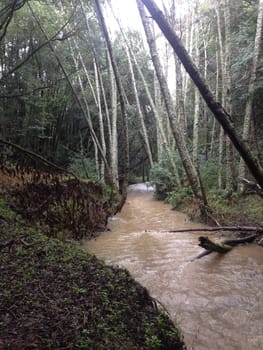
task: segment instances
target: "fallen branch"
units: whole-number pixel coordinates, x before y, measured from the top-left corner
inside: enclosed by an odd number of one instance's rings
[[[198,255],[197,256],[190,259],[189,258],[189,262],[192,262],[203,257],[212,253],[212,251],[209,251],[205,250],[207,251],[202,252]]]
[[[43,157],[42,156],[24,148],[18,145],[3,139],[0,139],[0,143],[10,146],[21,152],[22,152],[37,159],[51,167],[63,173],[74,177],[79,180],[80,180],[78,176],[72,172],[64,168],[59,166]]]
[[[259,196],[263,197],[263,190],[260,185],[252,181],[250,181],[242,177],[240,177],[239,176],[238,181],[243,184],[247,187],[256,192]]]
[[[165,231],[159,231],[162,232],[169,232],[173,233],[188,232],[207,232],[226,231],[239,231],[256,232],[260,233],[263,232],[263,227],[261,226],[221,226],[217,227],[208,227],[196,228],[192,229],[188,228],[175,230]]]

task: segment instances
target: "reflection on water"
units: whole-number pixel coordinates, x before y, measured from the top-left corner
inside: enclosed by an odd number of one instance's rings
[[[263,349],[263,295],[262,291],[263,285],[263,249],[255,245],[237,247],[225,255],[221,255],[214,253],[190,263],[189,258],[198,255],[202,249],[198,245],[198,237],[203,233],[180,233],[158,232],[180,228],[198,228],[202,225],[189,222],[188,218],[183,214],[171,210],[170,206],[154,200],[151,189],[140,187],[138,192],[135,187],[129,192],[128,199],[122,211],[109,225],[111,231],[102,235],[95,240],[84,242],[85,248],[107,262],[128,269],[135,278],[148,289],[153,296],[162,302],[169,311],[171,318],[179,323],[182,329],[188,349],[203,350],[256,350]]]

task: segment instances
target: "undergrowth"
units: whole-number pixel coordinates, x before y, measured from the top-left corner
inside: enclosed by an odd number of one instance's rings
[[[117,203],[117,195],[104,184],[99,183],[92,181],[82,181],[62,175],[33,171],[26,172],[19,169],[13,169],[3,168],[1,172],[0,183],[5,190],[5,197],[12,209],[18,214],[29,221],[31,225],[38,225],[45,226],[47,234],[52,237],[71,237],[75,239],[80,239],[84,237],[91,237],[96,230],[105,228],[107,223],[107,218],[114,213],[115,207]]]
[[[1,197],[0,204],[0,320],[0,349],[11,350],[29,349],[50,350],[66,349],[71,350],[75,349],[110,350],[122,349],[129,350],[178,350],[184,347],[178,328],[174,326],[165,313],[160,312],[147,290],[133,280],[129,273],[125,270],[111,267],[96,258],[81,251],[77,243],[63,242],[57,239],[47,237],[38,229],[29,225],[22,217],[11,211]]]

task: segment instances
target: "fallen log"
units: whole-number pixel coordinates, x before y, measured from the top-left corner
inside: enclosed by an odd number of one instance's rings
[[[203,236],[199,237],[199,246],[203,247],[206,250],[195,257],[189,260],[191,262],[195,260],[199,259],[214,252],[221,253],[226,253],[231,250],[234,246],[245,243],[249,243],[253,242],[258,235],[254,234],[243,238],[237,239],[225,240],[221,242],[216,242],[212,241],[207,237],[203,237]]]
[[[245,237],[237,239],[228,240],[224,240],[223,243],[231,246],[235,246],[239,244],[248,243],[249,243],[253,242],[258,235],[257,234],[253,234],[255,235],[252,235]]]
[[[179,233],[184,232],[201,232],[199,231],[207,232],[226,231],[238,231],[255,232],[262,233],[263,231],[263,227],[261,226],[220,226],[216,227],[206,227],[190,229],[190,228],[181,229],[165,231],[160,231],[163,232]]]
[[[225,244],[221,242],[217,242],[211,241],[208,237],[204,237],[202,236],[200,237],[199,238],[199,246],[200,246],[206,250],[208,251],[221,253],[225,253],[231,250],[232,248],[232,246]]]

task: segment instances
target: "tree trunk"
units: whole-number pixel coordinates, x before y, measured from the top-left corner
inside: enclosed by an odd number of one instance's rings
[[[117,91],[116,82],[114,78],[114,74],[112,66],[109,55],[108,56],[108,62],[110,79],[111,93],[111,115],[112,113],[111,122],[111,141],[110,145],[111,163],[111,167],[113,175],[113,178],[116,183],[116,184],[119,189],[119,184],[118,163],[118,143],[117,122],[118,117],[117,108]]]
[[[112,182],[112,178],[110,168],[106,159],[104,156],[102,148],[96,135],[90,122],[90,118],[87,114],[77,93],[73,85],[70,80],[68,75],[63,64],[62,64],[61,60],[49,39],[37,16],[36,15],[31,5],[29,3],[27,4],[32,14],[38,25],[40,30],[44,36],[48,43],[50,49],[57,61],[59,66],[60,67],[67,82],[76,101],[86,120],[88,124],[93,140],[95,141],[98,148],[100,154],[104,161],[109,176],[109,180],[111,184]]]
[[[263,17],[263,0],[259,0],[258,13],[257,23],[255,37],[253,57],[251,72],[248,91],[248,97],[246,105],[244,120],[243,129],[243,139],[246,144],[248,144],[251,123],[253,110],[252,111],[254,95],[256,78],[256,72],[258,64],[260,49],[261,39],[262,35]],[[245,177],[245,165],[244,161],[240,158],[239,171],[239,177]],[[242,182],[239,187],[239,191],[243,192],[245,187]]]
[[[219,64],[221,75],[221,103],[223,107],[225,104],[225,69],[224,58],[225,54],[224,49],[222,35],[222,29],[220,11],[220,0],[215,0],[215,9],[217,21],[218,44],[219,46],[219,60],[220,64]],[[223,127],[220,127],[219,138],[219,144],[218,167],[218,185],[219,189],[222,189],[224,185],[223,184],[223,172],[224,166],[223,161],[224,157],[225,135]],[[218,90],[218,94],[219,94],[219,88]],[[217,97],[217,102],[218,100],[218,96]]]
[[[256,161],[245,143],[242,139],[236,132],[231,122],[231,118],[219,102],[216,102],[209,88],[201,77],[201,76],[181,42],[180,40],[170,27],[162,13],[152,0],[141,0],[145,5],[154,19],[158,24],[167,39],[170,43],[182,62],[185,68],[198,88],[205,101],[212,112],[222,126],[224,130],[227,134],[247,165],[250,171],[262,188],[263,186],[263,171],[258,161]]]
[[[132,84],[135,98],[139,117],[142,129],[142,134],[145,145],[145,147],[150,165],[151,169],[153,165],[153,160],[152,153],[149,140],[147,131],[144,120],[144,116],[141,107],[135,78],[131,57],[127,43],[125,43],[125,49],[128,60],[129,67],[130,71]]]
[[[225,78],[224,76],[225,85],[224,83],[225,90],[223,93],[225,97],[225,106],[226,112],[230,115],[232,115],[232,95],[231,90],[232,92],[231,69],[231,41],[230,20],[231,22],[230,5],[229,0],[224,0],[224,9],[225,31],[225,66],[224,70]],[[229,192],[229,190],[234,190],[234,165],[233,146],[229,138],[226,138],[226,188]]]
[[[200,180],[198,176],[197,172],[192,163],[186,147],[185,141],[181,131],[178,126],[174,112],[174,109],[171,96],[169,90],[168,85],[163,73],[157,51],[156,43],[149,25],[149,23],[143,6],[141,0],[137,0],[137,3],[146,35],[157,77],[159,82],[170,124],[180,157],[182,161],[188,180],[195,196],[195,197],[199,199],[204,206],[207,204],[205,196],[202,190]]]
[[[96,94],[97,94],[98,107],[99,127],[102,150],[105,158],[106,156],[106,145],[104,131],[104,127],[102,110],[101,99],[101,91],[99,79],[99,72],[98,74],[99,69],[98,62],[96,58],[94,58],[93,62],[95,75]],[[105,179],[105,168],[103,160],[102,161],[100,165],[100,178],[103,182]]]
[[[113,52],[113,50],[109,35],[102,10],[101,5],[99,0],[95,0],[96,10],[101,26],[102,31],[106,41],[108,51],[112,66],[115,78],[120,101],[120,104],[123,121],[124,133],[124,148],[125,158],[124,171],[122,185],[122,199],[119,206],[118,210],[120,210],[124,204],[127,197],[127,192],[129,173],[129,149],[128,126],[128,119],[125,104],[125,95],[117,65]]]
[[[200,112],[200,95],[199,90],[195,86],[194,93],[194,114],[193,135],[193,163],[196,168],[200,167],[199,166],[199,159],[198,155],[199,147],[199,134]],[[195,62],[197,67],[199,67],[200,60],[199,45],[199,24],[198,20],[196,20],[195,27]],[[198,12],[197,15],[198,17]]]

